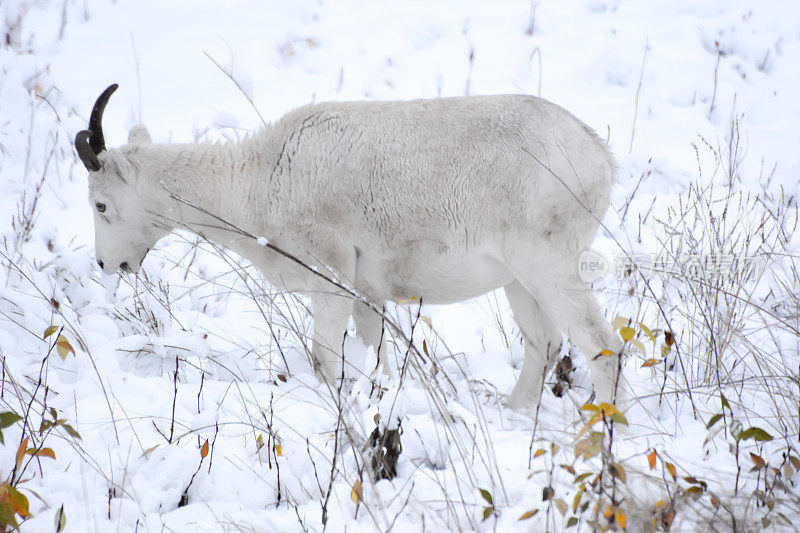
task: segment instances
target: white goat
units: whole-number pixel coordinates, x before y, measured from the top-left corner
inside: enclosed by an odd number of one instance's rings
[[[414,297],[431,304],[458,302],[503,287],[526,342],[524,364],[508,405],[528,406],[539,400],[543,380],[565,333],[588,359],[599,399],[612,399],[616,368],[615,357],[593,358],[605,348],[618,354],[623,345],[601,313],[594,296],[578,276],[579,254],[588,247],[608,206],[616,166],[606,144],[569,112],[543,99],[523,95],[482,96],[399,102],[348,102],[315,104],[297,109],[243,141],[220,144],[153,144],[144,125],[131,128],[127,145],[106,151],[101,124],[103,111],[116,83],[97,98],[89,128],[76,136],[76,150],[90,173],[90,201],[95,208],[96,260],[107,274],[121,268],[136,272],[149,249],[172,229],[185,227],[249,260],[276,286],[309,296],[314,314],[313,358],[318,371],[326,380],[337,377],[337,350],[351,315],[364,344],[376,346],[385,372],[389,368],[381,343],[382,319],[365,304],[331,290],[330,283],[220,222],[221,218],[253,235],[269,237],[269,242],[322,271],[327,267],[379,307],[387,300],[401,301]]]

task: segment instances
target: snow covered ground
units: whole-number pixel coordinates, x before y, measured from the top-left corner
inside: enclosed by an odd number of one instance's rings
[[[61,512],[66,531],[261,531],[580,530],[603,528],[742,531],[765,527],[790,530],[800,521],[799,429],[800,233],[795,232],[800,177],[800,4],[793,0],[549,1],[373,2],[301,0],[295,2],[213,1],[4,0],[0,6],[0,352],[3,364],[0,412],[17,412],[0,419],[0,523],[8,523],[14,510],[22,531],[55,531]],[[168,237],[146,258],[140,276],[103,277],[95,265],[86,172],[71,147],[98,94],[113,81],[121,85],[105,112],[106,144],[124,144],[129,127],[143,121],[157,142],[236,139],[298,106],[314,101],[435,97],[468,94],[521,93],[540,95],[565,107],[607,139],[622,168],[596,249],[611,257],[666,257],[668,272],[603,277],[594,284],[608,317],[633,318],[634,341],[624,353],[622,382],[635,400],[624,409],[628,430],[595,424],[581,435],[593,412],[580,408],[591,396],[585,361],[577,352],[573,388],[559,399],[547,390],[534,418],[502,406],[520,371],[522,341],[501,292],[445,308],[405,306],[392,310],[420,350],[436,355],[437,367],[414,356],[403,381],[368,375],[375,356],[352,338],[345,345],[354,382],[338,393],[316,382],[305,348],[311,321],[303,299],[274,291],[236,256],[223,256],[188,233]],[[401,426],[403,448],[394,480],[371,481],[364,446],[378,416],[380,428]],[[708,256],[766,261],[762,274],[731,279],[679,270],[689,261]],[[391,349],[400,366],[409,350],[399,343]],[[661,358],[667,330],[676,340]]]

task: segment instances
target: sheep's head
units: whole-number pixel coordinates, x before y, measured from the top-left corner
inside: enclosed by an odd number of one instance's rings
[[[89,200],[94,212],[96,255],[97,263],[108,275],[119,269],[137,272],[147,252],[168,231],[155,214],[159,210],[154,208],[159,201],[141,173],[142,150],[151,142],[149,134],[144,126],[134,126],[129,133],[128,145],[115,149],[106,149],[101,124],[103,112],[110,96],[118,87],[114,84],[107,88],[98,98],[92,111],[88,130],[81,131],[76,135],[75,146],[80,159],[89,171]]]

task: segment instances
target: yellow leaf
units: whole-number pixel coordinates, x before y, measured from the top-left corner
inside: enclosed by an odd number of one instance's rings
[[[581,409],[584,410],[595,412],[599,411],[599,407],[593,404],[588,403],[582,406]]]
[[[43,340],[47,338],[58,330],[58,327],[56,326],[51,325],[45,329],[43,336]]]
[[[146,457],[160,445],[157,444],[147,449],[142,453],[140,457]]]
[[[668,471],[673,479],[674,480],[676,480],[676,470],[675,466],[671,463],[665,463],[665,466]]]
[[[207,438],[204,444],[201,449],[201,458],[205,458],[208,454],[209,450],[209,444]]]
[[[351,493],[351,497],[352,501],[359,505],[363,500],[363,492],[362,485],[360,480],[356,480],[352,488]]]
[[[618,415],[613,418],[627,426],[627,422],[622,415],[617,409],[616,406],[603,402],[596,406],[592,404],[586,404],[580,409],[585,410],[592,411],[593,413],[589,420],[579,433],[576,438],[581,436],[586,431],[594,424],[606,416]]]
[[[601,402],[598,406],[605,416],[609,416],[616,413],[619,413],[615,405],[605,402]]]
[[[574,450],[575,458],[582,456],[586,459],[588,459],[596,455],[601,452],[601,447],[599,444],[595,443],[589,438],[586,438],[579,441],[575,444]]]
[[[534,454],[534,458],[539,456],[547,452],[543,449],[538,449]]]
[[[654,469],[656,461],[656,454],[655,450],[652,450],[647,456],[648,463],[650,470]]]
[[[643,354],[646,354],[645,348],[642,342],[636,339],[631,339],[629,342],[635,347]]]
[[[634,329],[627,326],[620,328],[620,334],[621,338],[625,341],[630,341],[633,337],[635,333]]]
[[[56,513],[54,519],[56,533],[60,533],[64,530],[66,523],[66,518],[63,503]]]
[[[573,501],[572,512],[575,513],[580,503],[580,501],[585,489],[581,488],[576,494]]]
[[[615,519],[617,523],[622,529],[626,529],[627,520],[626,515],[623,511],[619,510],[615,510],[614,515]]]
[[[63,335],[59,335],[59,336],[56,342],[56,348],[59,355],[64,361],[70,352],[74,355],[75,351],[67,339]]]
[[[651,341],[655,341],[656,337],[655,335],[650,329],[640,322],[638,324],[639,326],[646,334],[651,340]]]
[[[257,450],[259,450],[264,446],[263,437],[261,434],[259,434],[256,440],[257,448]]]
[[[275,447],[275,451],[277,456],[281,456],[282,454],[282,449],[280,444],[276,444]]]
[[[432,329],[433,327],[431,319],[429,317],[422,315],[421,314],[420,318],[428,327]]]
[[[662,358],[666,358],[666,356],[670,353],[671,349],[669,345],[663,344],[661,347],[661,352]]]
[[[612,322],[612,326],[614,330],[622,328],[622,327],[627,325],[630,323],[630,319],[620,316],[616,316]]]
[[[699,498],[703,493],[703,491],[702,487],[698,486],[694,486],[686,489],[685,489],[684,493],[691,495],[692,495],[695,500]]]
[[[520,521],[528,519],[532,517],[538,513],[538,509],[533,509],[524,513],[519,517],[518,521]]]
[[[611,351],[613,350],[606,349],[604,349],[600,351],[599,356],[603,356],[608,357],[615,355],[615,352]]]

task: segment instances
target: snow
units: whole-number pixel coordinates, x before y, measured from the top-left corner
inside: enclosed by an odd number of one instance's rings
[[[153,2],[14,0],[2,3],[0,61],[0,352],[3,364],[0,411],[31,412],[26,436],[56,453],[31,462],[16,487],[29,499],[31,515],[21,531],[48,531],[63,504],[67,531],[129,531],[194,530],[321,531],[326,494],[329,531],[563,530],[570,516],[580,516],[579,531],[589,531],[593,504],[582,514],[571,511],[578,484],[562,464],[597,473],[601,459],[575,460],[572,447],[585,423],[590,384],[584,355],[574,352],[574,389],[558,399],[546,389],[538,413],[513,412],[502,405],[518,376],[524,348],[502,292],[450,306],[423,306],[418,323],[416,303],[388,309],[419,349],[435,356],[435,364],[392,342],[393,379],[376,372],[376,353],[351,337],[345,343],[347,380],[340,393],[317,381],[306,350],[311,324],[304,299],[276,291],[234,255],[222,255],[187,232],[169,235],[147,256],[140,276],[102,276],[95,263],[86,171],[71,148],[74,134],[86,126],[93,101],[108,84],[120,83],[104,114],[106,144],[125,144],[129,127],[144,121],[156,143],[236,139],[312,100],[405,99],[471,94],[536,93],[565,107],[607,139],[620,164],[617,186],[595,249],[608,259],[626,253],[729,253],[745,246],[731,235],[762,234],[776,246],[766,272],[733,295],[708,292],[708,285],[665,279],[615,279],[612,269],[593,284],[608,317],[634,317],[652,329],[673,328],[678,345],[664,365],[641,367],[647,357],[660,358],[660,343],[639,335],[649,354],[629,350],[622,381],[636,399],[623,409],[631,427],[621,435],[615,429],[614,458],[628,474],[622,493],[630,526],[648,528],[656,502],[675,496],[675,530],[694,530],[716,521],[724,530],[732,512],[749,529],[767,520],[776,530],[800,521],[796,471],[778,478],[750,473],[753,452],[778,469],[797,453],[798,259],[800,232],[791,232],[800,184],[800,4],[792,0],[571,1],[370,2],[302,0],[295,2]],[[363,444],[377,423],[383,428],[401,428],[403,447],[396,480],[372,482],[363,470]],[[740,442],[741,480],[734,492],[737,469],[729,427],[706,443],[708,419],[721,410],[721,391],[744,427],[761,427],[777,438],[768,443]],[[23,433],[20,422],[1,430],[0,480],[9,480]],[[59,326],[76,352],[62,360],[42,334],[49,325]],[[703,480],[723,504],[716,513],[707,491],[694,503],[682,475]],[[45,434],[37,432],[47,407],[79,432],[77,441],[60,426]],[[729,173],[743,196],[724,208],[724,184]],[[480,487],[492,493],[496,512],[484,522]],[[775,216],[764,216],[763,205],[790,215],[773,234]],[[730,234],[714,242],[708,211]],[[361,476],[364,501],[357,507],[350,490]],[[665,460],[677,465],[677,482],[662,470]],[[651,472],[645,456],[653,448],[660,456]],[[708,318],[714,317],[715,348],[710,350]],[[554,486],[554,501],[542,502],[542,488]],[[533,508],[539,513],[522,523],[518,517]],[[562,517],[555,500],[569,504]]]

